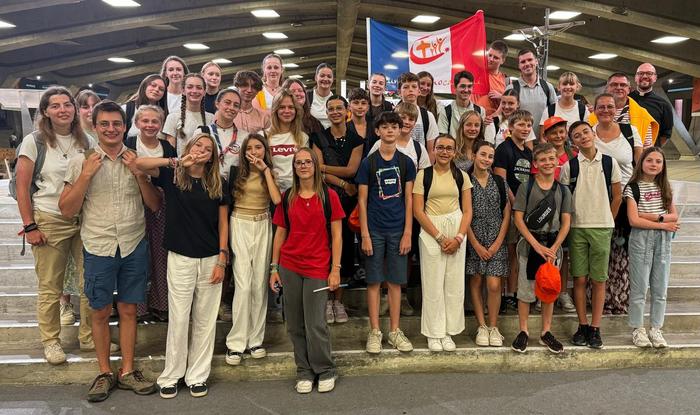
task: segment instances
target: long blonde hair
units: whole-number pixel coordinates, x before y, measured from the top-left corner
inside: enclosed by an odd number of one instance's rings
[[[456,144],[456,159],[469,159],[468,155],[471,154],[473,159],[473,154],[472,150],[475,143],[484,139],[484,132],[485,126],[480,114],[473,110],[467,110],[460,118],[455,138]],[[472,116],[476,116],[480,122],[480,129],[477,137],[472,140],[467,137],[464,133],[464,126],[467,121],[467,119]]]
[[[219,166],[218,147],[213,137],[205,133],[197,133],[186,144],[183,154],[189,154],[192,148],[200,139],[205,138],[209,139],[212,144],[212,154],[210,160],[206,162],[204,169],[204,174],[202,178],[202,186],[207,193],[210,199],[220,199],[222,196],[222,183]],[[192,185],[192,179],[186,168],[181,165],[177,166],[175,173],[175,179],[177,187],[182,191],[191,191]]]
[[[304,140],[306,136],[303,127],[303,120],[304,111],[301,105],[296,100],[292,94],[288,89],[282,89],[274,96],[271,109],[271,126],[269,130],[268,136],[276,135],[281,133],[280,121],[277,112],[281,105],[282,100],[286,97],[289,97],[295,108],[295,117],[290,126],[290,132],[292,135],[298,149],[305,145]]]
[[[325,203],[324,190],[324,184],[322,174],[319,167],[319,160],[315,153],[308,147],[300,147],[295,153],[293,157],[293,176],[292,185],[286,196],[287,197],[288,205],[290,205],[298,195],[301,189],[300,179],[296,171],[295,163],[300,152],[305,152],[309,154],[313,163],[314,169],[313,182],[313,189],[315,194],[318,195],[322,202]]]

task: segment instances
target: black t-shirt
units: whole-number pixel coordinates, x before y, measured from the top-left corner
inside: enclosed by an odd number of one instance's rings
[[[205,93],[205,95],[203,99],[204,101],[204,106],[205,112],[210,112],[208,113],[214,114],[216,111],[216,100],[218,93],[218,92],[212,95]]]
[[[364,140],[357,134],[355,130],[348,128],[344,137],[336,138],[333,136],[329,127],[322,132],[311,136],[311,145],[319,148],[324,156],[324,163],[333,166],[347,166],[353,151],[355,148],[364,144]],[[326,141],[326,145],[321,141]]]
[[[190,258],[204,258],[219,254],[219,206],[227,204],[227,198],[224,191],[224,197],[218,200],[210,199],[199,179],[192,179],[192,187],[190,191],[183,192],[173,183],[174,170],[166,167],[160,167],[158,178],[153,178],[153,183],[164,190],[166,203],[166,224],[164,241],[165,249]],[[225,183],[222,189],[226,189]]]
[[[495,153],[493,168],[504,168],[506,172],[506,182],[515,196],[520,185],[528,182],[530,176],[532,157],[532,153],[530,149],[525,146],[521,151],[510,138],[499,145]]]

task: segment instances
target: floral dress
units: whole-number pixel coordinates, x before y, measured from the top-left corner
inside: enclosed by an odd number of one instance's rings
[[[489,175],[486,187],[482,186],[473,174],[470,178],[473,184],[472,193],[472,202],[473,216],[471,224],[471,228],[477,240],[483,246],[487,248],[493,244],[499,234],[503,218],[500,208],[500,198],[499,191],[493,176]],[[466,275],[473,275],[478,274],[482,276],[507,276],[509,271],[507,246],[505,240],[494,256],[488,261],[482,260],[472,246],[468,245],[466,265]]]

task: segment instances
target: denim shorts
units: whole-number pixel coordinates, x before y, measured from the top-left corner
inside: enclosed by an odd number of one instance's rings
[[[119,247],[114,257],[95,256],[83,249],[84,259],[84,291],[92,309],[98,310],[112,304],[114,289],[117,288],[117,302],[132,304],[145,303],[149,269],[149,257],[148,242],[144,238],[139,243],[134,251],[126,257],[121,257]]]
[[[387,282],[395,284],[405,284],[407,281],[407,255],[399,255],[399,247],[403,232],[379,232],[375,231],[370,233],[372,243],[373,255],[369,256],[365,256],[366,280],[368,284]]]

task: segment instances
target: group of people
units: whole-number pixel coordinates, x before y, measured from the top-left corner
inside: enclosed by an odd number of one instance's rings
[[[511,348],[524,353],[529,343],[528,316],[532,302],[542,309],[540,343],[556,354],[564,348],[550,331],[555,302],[578,314],[579,325],[571,343],[602,348],[601,319],[604,310],[628,312],[634,345],[665,347],[662,332],[668,280],[671,235],[679,228],[662,150],[653,144],[662,138],[656,120],[630,97],[626,75],[612,75],[606,92],[596,97],[591,110],[574,97],[581,86],[573,72],[560,75],[558,101],[554,87],[537,76],[537,58],[530,49],[518,52],[519,79],[511,81],[498,70],[508,53],[505,43],[496,40],[487,51],[492,91],[486,96],[473,96],[474,75],[464,70],[454,75],[455,101],[444,107],[434,99],[430,73],[403,73],[398,80],[399,103],[395,106],[385,99],[386,76],[377,72],[370,77],[367,90],[354,88],[346,98],[332,93],[333,71],[327,63],[318,66],[312,91],[297,80],[285,79],[282,58],[274,53],[262,59],[262,78],[254,71],[238,71],[230,88],[221,88],[221,67],[210,61],[197,73],[190,72],[184,60],[173,55],[164,60],[161,73],[147,76],[124,106],[83,90],[75,99],[64,87],[49,87],[40,100],[36,129],[20,145],[14,183],[26,240],[32,245],[38,279],[38,323],[47,362],[59,365],[67,360],[59,339],[61,303],[67,275],[77,276],[81,302],[80,350],[95,350],[100,372],[89,389],[88,401],[105,401],[114,387],[173,398],[182,378],[194,397],[206,396],[218,317],[233,321],[226,339],[226,364],[239,365],[244,357],[263,358],[266,319],[279,313],[279,295],[297,369],[296,392],[332,391],[337,377],[327,324],[348,322],[340,285],[355,275],[356,240],[366,274],[369,329],[365,351],[380,354],[383,341],[379,318],[385,290],[389,316],[388,345],[406,353],[414,349],[399,325],[412,258],[419,262],[422,297],[421,331],[431,352],[455,351],[454,337],[465,330],[465,286],[479,325],[474,342],[480,346],[503,346],[497,318],[503,304],[517,309],[521,328]],[[154,384],[133,365],[138,316],[148,312],[168,323],[164,369]],[[109,321],[114,301],[119,315],[119,345],[110,343]],[[651,329],[647,334],[643,320],[645,296],[650,286],[652,295]],[[547,264],[561,270],[561,280],[540,278],[539,270]],[[121,348],[121,369],[113,373],[109,356]],[[586,291],[590,281],[592,319],[588,321]],[[573,303],[567,289],[568,273],[574,277]],[[643,65],[637,75],[648,78],[652,70]],[[67,272],[71,258],[76,272]]]

